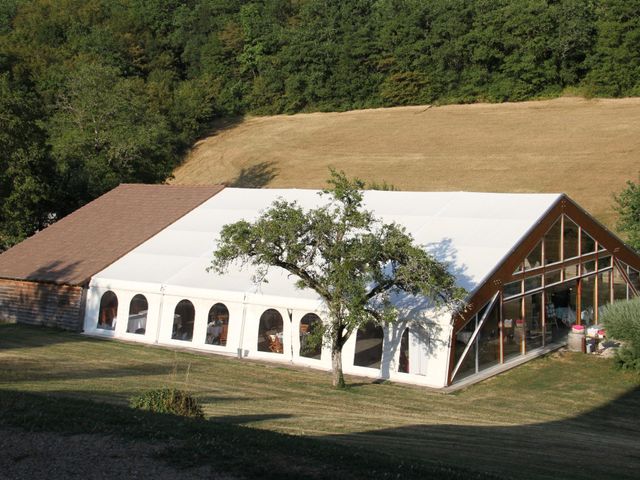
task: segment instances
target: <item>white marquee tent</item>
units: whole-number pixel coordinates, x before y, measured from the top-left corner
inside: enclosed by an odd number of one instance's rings
[[[255,285],[250,270],[236,270],[222,276],[207,271],[221,226],[241,219],[252,220],[277,198],[296,201],[304,208],[312,208],[326,201],[314,190],[226,188],[94,276],[90,282],[85,313],[84,332],[90,335],[114,337],[143,342],[205,350],[230,355],[305,365],[321,369],[330,369],[331,361],[325,346],[321,355],[305,356],[301,351],[304,341],[300,325],[305,314],[316,313],[321,319],[325,315],[321,301],[313,291],[295,289],[293,278],[280,269],[271,268],[267,284]],[[561,198],[559,194],[509,194],[446,192],[439,193],[366,191],[364,205],[385,222],[395,222],[406,227],[418,243],[447,264],[461,286],[472,294]],[[439,388],[448,384],[453,322],[451,313],[412,309],[396,327],[383,330],[382,357],[368,366],[353,361],[357,354],[357,335],[352,335],[343,351],[344,373],[385,378]],[[276,330],[279,348],[261,348],[261,315],[271,308],[284,320]],[[213,304],[223,304],[224,341],[211,342],[213,335],[220,332],[212,321]],[[188,334],[180,335],[179,316],[191,317]],[[400,368],[402,349],[407,358]],[[408,328],[402,347],[403,331]]]

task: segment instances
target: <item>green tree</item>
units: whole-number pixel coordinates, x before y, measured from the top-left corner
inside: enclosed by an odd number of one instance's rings
[[[640,0],[610,0],[606,2],[601,2],[597,10],[597,39],[593,53],[587,60],[590,70],[585,80],[587,87],[591,89],[594,94],[608,96],[624,96],[640,94]]]
[[[165,118],[150,108],[145,82],[138,78],[122,78],[116,68],[93,63],[80,65],[69,77],[66,87],[59,96],[55,111],[48,125],[53,156],[56,160],[61,180],[60,188],[67,194],[65,207],[72,210],[123,182],[158,183],[167,178],[175,165],[170,142],[170,134]]]
[[[0,252],[40,229],[50,221],[51,207],[52,184],[55,180],[53,166],[45,143],[46,135],[39,123],[43,114],[41,100],[28,86],[27,79],[16,80],[8,73],[2,73],[0,77]]]
[[[211,268],[222,275],[235,262],[256,267],[255,282],[264,281],[270,267],[279,267],[298,277],[296,287],[313,289],[323,300],[330,320],[323,327],[324,339],[331,346],[334,387],[345,386],[342,370],[342,348],[352,333],[368,322],[383,324],[397,321],[398,313],[391,299],[395,294],[425,295],[439,305],[454,308],[459,307],[463,293],[445,266],[415,244],[411,236],[400,225],[383,223],[363,207],[363,181],[356,179],[350,180],[342,173],[333,172],[329,181],[331,188],[320,193],[328,202],[316,208],[306,211],[295,202],[278,199],[252,223],[245,220],[223,226],[218,247],[214,254]]]
[[[617,226],[619,230],[627,235],[628,243],[637,250],[640,251],[640,185],[628,180],[627,186],[620,194],[615,197],[616,206],[616,210],[619,215],[618,224]]]

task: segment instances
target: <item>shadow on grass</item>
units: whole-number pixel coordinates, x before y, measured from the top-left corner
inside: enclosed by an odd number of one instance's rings
[[[237,177],[227,185],[231,187],[250,188],[262,188],[269,184],[277,175],[277,169],[275,166],[274,162],[262,162],[246,168],[242,168]]]
[[[636,387],[611,402],[580,415],[565,420],[514,426],[454,425],[414,425],[397,428],[323,437],[327,439],[348,445],[368,445],[400,457],[411,458],[417,455],[427,455],[448,464],[464,466],[499,475],[517,478],[540,478],[587,479],[600,478],[637,479],[640,463],[640,387]],[[526,409],[527,405],[513,404],[514,409]],[[478,417],[479,424],[488,420]],[[509,417],[504,417],[504,422],[509,423]]]
[[[127,407],[73,398],[30,394],[14,391],[0,390],[0,425],[36,432],[51,432],[67,435],[87,433],[117,436],[130,441],[138,440],[160,442],[165,447],[158,457],[158,461],[166,461],[175,466],[185,468],[211,465],[217,471],[243,478],[264,478],[283,479],[306,478],[316,479],[422,478],[450,479],[485,478],[498,478],[482,474],[477,474],[455,467],[426,464],[417,459],[409,461],[359,447],[345,447],[334,443],[308,437],[300,437],[237,425],[246,422],[248,418],[265,419],[264,415],[215,417],[207,421],[190,419],[135,410]],[[285,414],[276,414],[268,415],[272,418],[290,418]]]
[[[16,348],[32,348],[48,346],[60,343],[68,343],[80,341],[86,341],[87,337],[54,327],[48,327],[27,325],[14,323],[0,323],[0,351]]]
[[[166,365],[141,364],[132,366],[123,365],[106,368],[68,368],[61,370],[57,368],[50,370],[42,368],[40,362],[36,362],[40,367],[36,370],[30,369],[29,364],[24,362],[24,372],[16,371],[13,378],[14,381],[26,380],[31,383],[43,381],[68,380],[91,380],[92,382],[107,378],[114,379],[130,377],[159,376],[169,376],[168,369]]]

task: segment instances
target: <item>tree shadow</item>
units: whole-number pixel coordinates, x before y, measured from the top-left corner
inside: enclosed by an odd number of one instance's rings
[[[202,135],[197,138],[192,145],[196,145],[200,142],[210,137],[220,135],[220,134],[237,126],[244,122],[245,117],[241,115],[229,115],[231,116],[217,117],[210,122]]]
[[[40,382],[85,380],[96,381],[102,379],[114,379],[130,377],[159,376],[166,375],[170,372],[166,365],[154,365],[148,364],[128,365],[117,365],[104,368],[67,368],[63,370],[55,367],[50,370],[39,368],[37,371],[31,370],[29,362],[23,362],[21,371],[15,371],[12,377],[13,382],[19,382],[24,380],[30,383]],[[34,364],[42,367],[41,362],[34,362]]]
[[[346,447],[305,435],[291,435],[240,424],[255,421],[289,419],[291,415],[278,413],[254,415],[223,415],[204,420],[193,419],[132,409],[127,406],[98,402],[76,397],[72,391],[65,397],[20,392],[0,389],[0,427],[18,429],[28,432],[48,432],[57,434],[54,441],[64,444],[78,434],[108,435],[130,442],[150,442],[159,448],[154,455],[157,462],[164,462],[180,469],[176,474],[188,475],[189,469],[210,466],[217,476],[230,473],[232,478],[299,479],[370,479],[372,474],[377,478],[431,478],[459,480],[469,478],[468,471],[454,467],[428,465],[418,459],[412,462],[400,461],[391,455],[356,446]],[[0,465],[16,462],[11,456],[11,448],[0,450]],[[102,461],[97,463],[92,473],[96,478],[104,475]],[[155,472],[138,472],[137,478],[154,478]],[[30,478],[29,463],[19,473],[26,478]],[[473,478],[480,480],[493,477],[475,473]],[[119,457],[117,462],[127,462],[127,457]]]
[[[46,264],[24,275],[25,281],[10,282],[2,286],[3,290],[7,290],[9,300],[1,300],[3,320],[31,325],[40,325],[58,327],[76,331],[81,330],[83,318],[83,288],[80,286],[66,285],[66,279],[73,277],[78,269],[82,269],[81,262],[61,259],[54,259]]]
[[[74,273],[81,265],[82,261],[72,261],[57,259],[52,259],[52,260],[26,275],[25,279],[33,281],[59,282],[63,282],[69,275]]]
[[[398,311],[398,322],[389,326],[382,359],[381,378],[388,379],[402,344],[402,337],[406,328],[410,329],[422,351],[422,355],[426,358],[432,358],[444,349],[448,348],[449,338],[443,338],[443,323],[448,323],[446,317],[455,314],[452,310],[437,305],[432,298],[421,295],[413,295],[402,292],[394,292],[391,298]],[[444,238],[440,241],[424,245],[423,248],[437,260],[445,264],[450,274],[456,278],[456,283],[467,291],[474,286],[472,278],[467,275],[467,267],[459,261],[457,252],[451,238]]]
[[[208,421],[219,423],[238,425],[273,420],[291,418],[295,417],[291,414],[272,413],[274,414],[257,414],[235,415],[228,415],[216,417],[211,417]],[[221,396],[221,400],[225,400],[225,398]]]
[[[438,459],[446,464],[459,465],[483,472],[515,478],[567,478],[584,479],[601,478],[636,479],[640,468],[640,421],[640,387],[635,387],[611,402],[579,415],[563,420],[522,425],[492,426],[480,425],[488,420],[493,422],[497,419],[477,418],[478,425],[413,425],[402,427],[322,437],[346,445],[367,445],[404,458],[417,457]],[[514,405],[514,409],[526,408],[526,405]],[[507,424],[510,418],[506,417],[502,420]]]
[[[87,338],[72,334],[67,330],[55,327],[47,327],[40,325],[28,325],[20,323],[0,323],[0,352],[16,348],[35,348],[48,346],[60,343],[67,343],[87,340]]]
[[[458,285],[469,292],[475,288],[477,282],[467,274],[467,266],[459,261],[457,249],[453,245],[452,239],[447,237],[437,242],[430,243],[424,246],[426,251],[439,261],[447,265],[449,273],[455,277]]]
[[[260,163],[244,168],[242,168],[236,178],[226,185],[230,187],[247,188],[262,188],[269,184],[277,175],[278,170],[275,166],[275,162],[260,162]]]

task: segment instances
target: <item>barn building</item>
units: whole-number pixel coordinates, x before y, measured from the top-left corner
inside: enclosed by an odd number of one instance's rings
[[[255,285],[250,268],[237,268],[222,276],[207,271],[221,226],[241,219],[252,220],[277,198],[297,201],[304,209],[319,206],[324,200],[313,190],[122,185],[0,256],[0,316],[28,323],[52,324],[82,331],[88,335],[148,343],[329,370],[332,362],[327,347],[308,345],[307,336],[327,316],[321,300],[312,290],[296,290],[292,276],[277,268],[270,269],[266,284]],[[461,315],[434,309],[428,298],[395,298],[401,318],[392,327],[366,326],[350,337],[343,351],[344,373],[440,388],[477,381],[564,345],[571,324],[597,324],[602,305],[637,295],[640,290],[640,257],[564,194],[508,194],[453,192],[404,192],[366,191],[364,204],[384,221],[404,225],[418,243],[447,265],[459,284],[468,291],[468,310]]]

